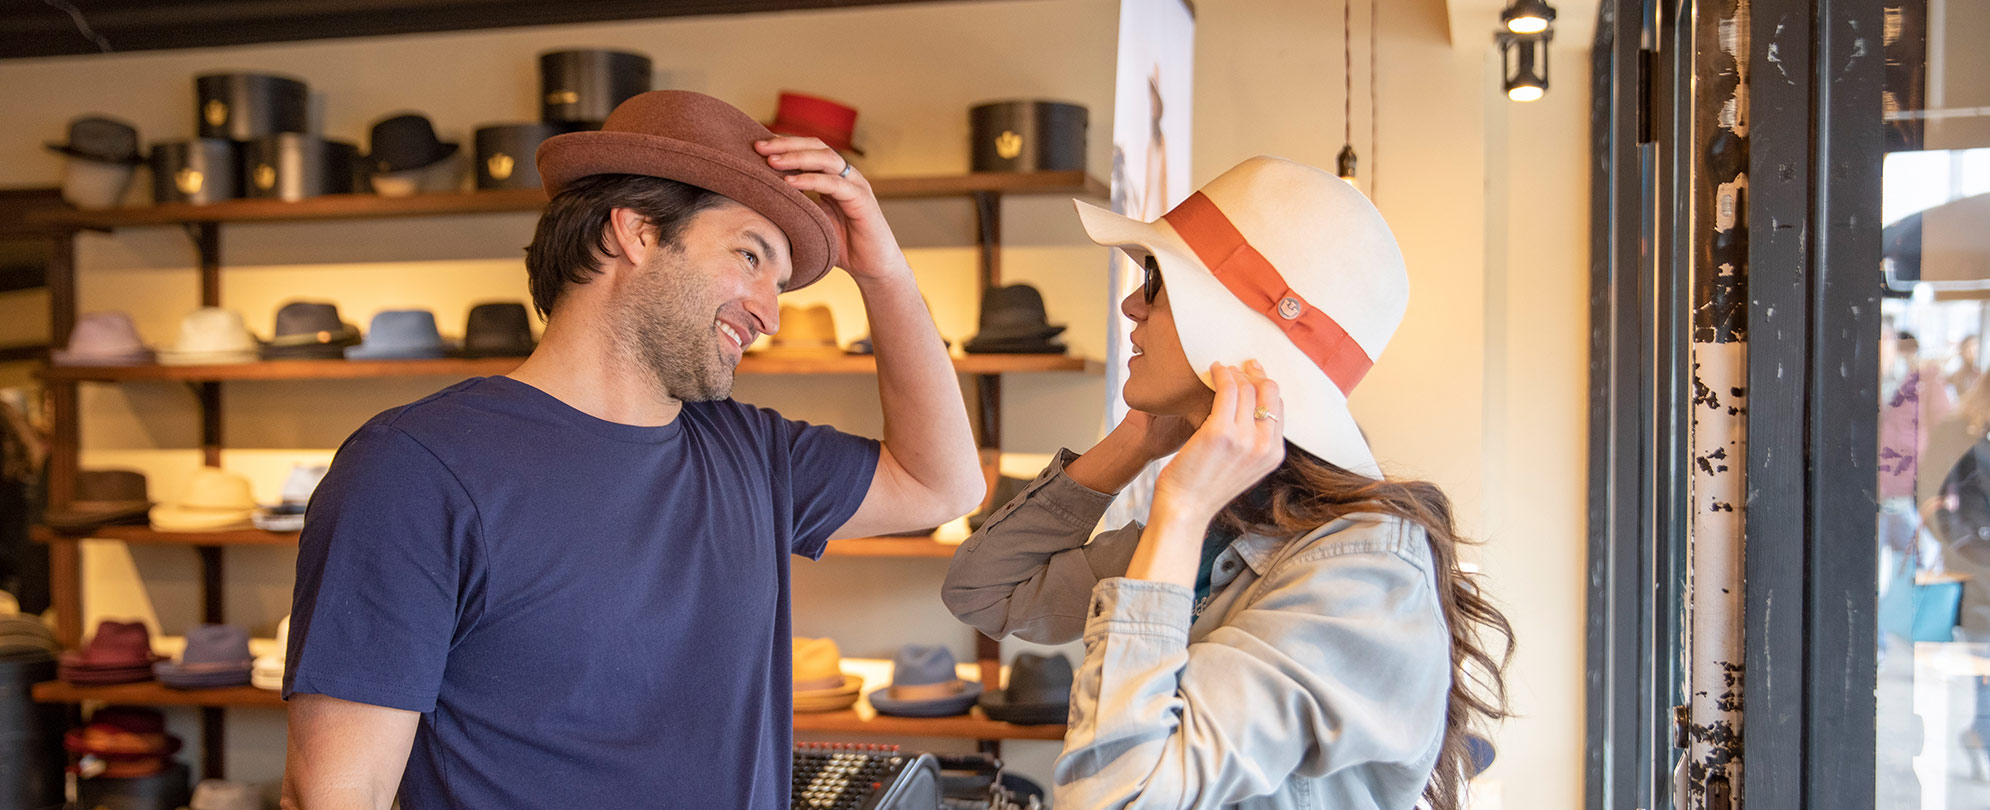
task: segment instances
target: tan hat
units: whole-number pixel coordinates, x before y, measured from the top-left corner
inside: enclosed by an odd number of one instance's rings
[[[862,678],[842,673],[840,651],[834,639],[794,637],[792,643],[794,711],[821,712],[842,710],[854,705],[861,690]]]
[[[201,467],[188,481],[181,500],[152,508],[151,524],[158,531],[216,531],[249,527],[257,505],[246,478],[213,467]]]
[[[599,131],[572,132],[546,139],[537,150],[537,167],[549,199],[582,177],[600,174],[637,174],[673,180],[716,192],[768,218],[788,236],[793,272],[788,291],[807,286],[825,276],[841,250],[829,215],[815,202],[783,180],[785,173],[774,170],[753,144],[774,137],[770,131],[746,113],[718,99],[696,92],[672,90],[641,93],[619,104]]]
[[[1211,363],[1238,365],[1256,358],[1279,387],[1285,410],[1284,437],[1305,450],[1340,467],[1373,477],[1381,472],[1349,409],[1348,398],[1385,348],[1406,312],[1410,289],[1403,256],[1383,216],[1363,194],[1333,174],[1285,159],[1259,156],[1229,169],[1154,223],[1140,221],[1077,202],[1081,222],[1094,242],[1123,250],[1139,265],[1154,257],[1170,296],[1182,348],[1205,385]]]
[[[843,353],[837,341],[837,335],[833,314],[828,306],[819,304],[806,307],[780,306],[780,330],[771,336],[769,346],[754,353],[764,357],[809,358],[839,356]]]
[[[172,346],[157,350],[158,362],[165,365],[192,365],[250,363],[260,359],[260,342],[246,327],[240,313],[217,307],[203,307],[188,314],[182,321],[178,341]]]

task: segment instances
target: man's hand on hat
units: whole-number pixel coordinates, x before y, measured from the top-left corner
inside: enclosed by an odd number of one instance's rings
[[[775,170],[786,172],[784,180],[797,190],[814,193],[838,231],[842,252],[835,262],[859,280],[885,278],[900,275],[910,279],[911,270],[882,213],[881,207],[868,180],[837,152],[816,138],[780,136],[756,143],[756,148]]]
[[[1202,520],[1212,519],[1223,507],[1261,481],[1283,461],[1285,451],[1282,424],[1282,404],[1276,383],[1265,377],[1261,365],[1252,360],[1242,368],[1213,363],[1210,376],[1216,390],[1211,412],[1157,478],[1155,500],[1157,512],[1165,500],[1169,512]]]

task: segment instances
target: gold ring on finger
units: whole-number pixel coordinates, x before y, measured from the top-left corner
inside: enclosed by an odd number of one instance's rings
[[[1277,415],[1272,413],[1267,407],[1262,406],[1258,406],[1255,410],[1253,414],[1254,419],[1260,421],[1278,421]]]

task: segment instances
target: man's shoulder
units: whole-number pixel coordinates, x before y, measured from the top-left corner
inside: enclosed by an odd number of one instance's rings
[[[493,417],[493,412],[476,401],[482,379],[473,379],[452,385],[415,401],[380,412],[363,424],[347,441],[347,448],[364,442],[374,453],[422,448],[434,454],[441,448],[457,445],[465,438],[487,433],[483,424]]]

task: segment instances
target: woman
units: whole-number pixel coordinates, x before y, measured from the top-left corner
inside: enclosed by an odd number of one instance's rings
[[[1083,456],[1066,451],[959,549],[943,597],[957,617],[989,634],[1052,644],[1084,639],[1065,748],[1056,766],[1054,797],[1059,808],[1129,807],[1412,808],[1423,797],[1434,810],[1459,808],[1468,764],[1465,737],[1473,721],[1504,718],[1503,658],[1481,646],[1481,629],[1497,631],[1511,655],[1511,630],[1457,566],[1458,538],[1447,499],[1429,483],[1382,479],[1345,401],[1394,331],[1408,301],[1402,257],[1379,214],[1358,191],[1329,173],[1262,156],[1236,166],[1153,224],[1080,205],[1081,218],[1094,241],[1122,249],[1146,269],[1145,284],[1122,302],[1135,348],[1123,393],[1132,413]],[[1172,453],[1156,484],[1150,519],[1087,539],[1108,503],[1146,464]]]

